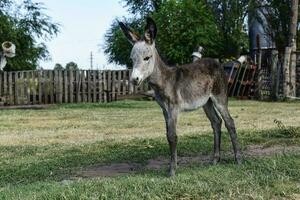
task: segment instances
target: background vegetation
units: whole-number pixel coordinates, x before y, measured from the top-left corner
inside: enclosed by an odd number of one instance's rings
[[[35,69],[38,65],[39,60],[45,60],[51,58],[44,42],[49,40],[59,32],[59,25],[52,21],[51,17],[45,14],[45,8],[43,4],[30,0],[19,1],[20,4],[13,0],[0,0],[0,44],[5,41],[12,41],[17,47],[15,59],[8,59],[8,63],[5,68],[4,71],[25,70],[30,70]]]
[[[263,2],[256,0],[165,0],[148,0],[144,1],[138,0],[123,0],[124,6],[128,7],[129,17],[118,19],[124,21],[136,31],[142,34],[142,30],[145,16],[152,16],[156,21],[158,28],[157,46],[165,61],[170,64],[183,64],[191,61],[191,54],[198,45],[205,47],[204,56],[208,57],[227,58],[237,58],[241,54],[245,54],[249,53],[248,23],[249,17],[260,20],[256,12],[257,9],[263,9],[265,17],[269,23],[265,28],[267,33],[272,36],[281,54],[288,43],[291,7],[291,0],[268,0]],[[131,47],[122,34],[115,19],[105,36],[105,43],[104,48],[110,62],[125,65],[131,68],[131,63],[129,56]]]

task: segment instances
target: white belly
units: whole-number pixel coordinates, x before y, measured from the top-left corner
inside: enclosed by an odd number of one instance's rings
[[[206,104],[209,98],[209,96],[205,97],[204,97],[197,99],[193,100],[195,101],[184,102],[182,103],[180,107],[181,107],[181,110],[186,111],[191,111],[203,106],[204,105]]]

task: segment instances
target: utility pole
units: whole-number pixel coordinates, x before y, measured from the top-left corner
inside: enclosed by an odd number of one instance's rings
[[[93,70],[93,52],[91,52],[90,55],[90,69]]]

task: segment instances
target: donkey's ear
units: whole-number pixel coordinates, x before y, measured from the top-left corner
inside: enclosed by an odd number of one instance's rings
[[[123,23],[122,22],[118,22],[124,34],[131,44],[134,45],[134,43],[135,43],[140,40],[140,38],[138,34],[134,32],[130,29]]]
[[[144,38],[147,43],[152,44],[154,41],[156,37],[157,32],[157,28],[155,23],[153,19],[151,17],[147,17],[147,23],[145,29],[145,33]]]

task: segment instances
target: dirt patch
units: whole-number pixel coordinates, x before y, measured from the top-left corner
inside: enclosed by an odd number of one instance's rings
[[[264,147],[260,145],[249,145],[244,152],[243,152],[245,156],[249,156],[253,157],[258,156],[268,156],[276,154],[282,154],[294,152],[299,152],[300,150],[300,146],[278,146]]]
[[[128,174],[133,173],[139,171],[141,166],[138,164],[130,163],[132,164],[126,163],[117,163],[113,164],[104,166],[94,165],[96,166],[91,166],[79,172],[81,173],[77,174],[87,178],[90,177],[113,177],[125,174]]]
[[[97,177],[115,177],[120,175],[124,175],[131,174],[145,170],[160,170],[168,167],[169,159],[164,157],[160,157],[148,160],[147,164],[143,165],[136,163],[118,163],[107,165],[96,165],[88,167],[84,169],[80,170],[76,173],[76,177],[90,178]],[[244,157],[258,157],[269,156],[278,154],[282,154],[294,152],[300,152],[300,146],[276,146],[266,147],[259,145],[250,145],[243,151]],[[182,157],[178,157],[178,166],[188,166],[192,164],[199,163],[211,163],[211,156],[205,155],[198,155],[196,156],[192,156],[190,157],[186,156]],[[224,154],[224,152],[221,156],[221,158],[232,156],[232,153]]]

